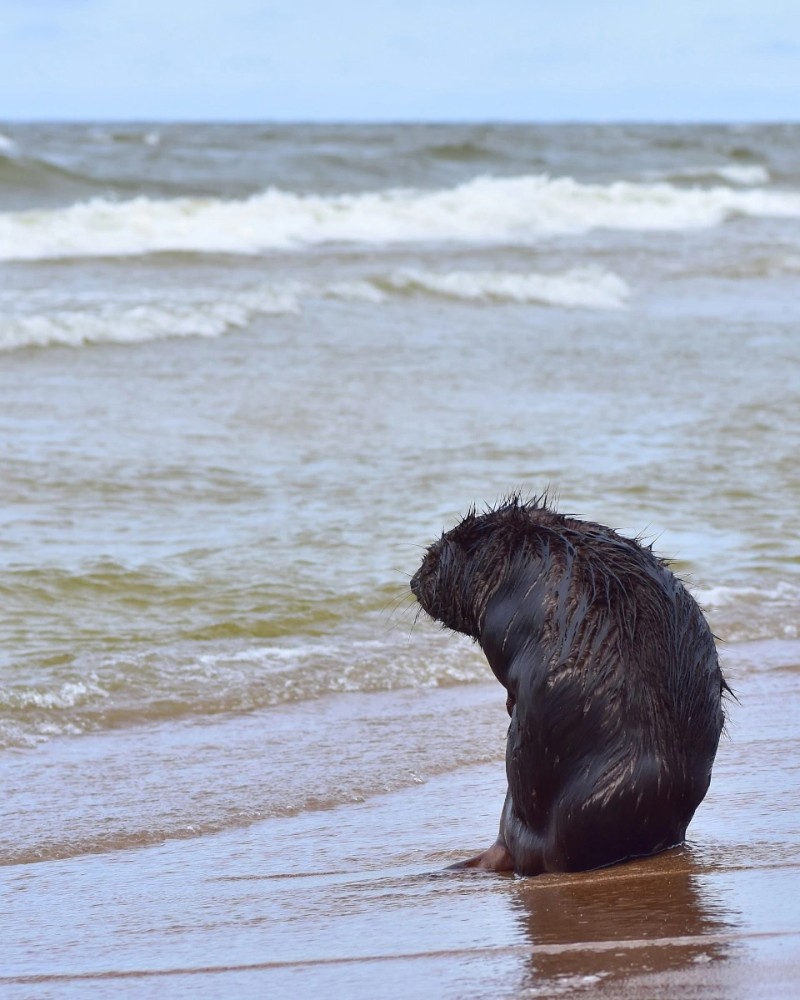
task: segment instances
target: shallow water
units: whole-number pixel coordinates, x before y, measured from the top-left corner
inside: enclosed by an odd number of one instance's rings
[[[5,989],[18,996],[161,991],[205,995],[298,991],[360,996],[414,976],[417,996],[539,995],[575,988],[625,990],[644,969],[665,976],[663,990],[719,967],[719,996],[762,996],[796,918],[797,769],[800,561],[798,536],[800,181],[797,127],[0,126],[0,155],[0,527],[0,778],[5,789],[0,850],[11,909],[3,925]],[[477,648],[417,620],[406,585],[426,545],[471,505],[550,488],[563,509],[654,541],[706,608],[736,695],[710,795],[690,829],[691,850],[610,883],[611,873],[542,881],[427,876],[493,838],[503,791],[504,702]],[[631,940],[640,922],[666,946],[586,949],[586,941]],[[603,933],[566,917],[600,908]]]
[[[492,837],[504,791],[501,758],[479,765],[460,761],[476,708],[501,731],[503,711],[494,686],[480,684],[405,696],[409,730],[436,705],[439,717],[466,723],[438,734],[455,762],[451,772],[352,804],[299,810],[295,814],[135,850],[107,850],[62,860],[20,864],[4,869],[4,947],[13,960],[0,979],[8,996],[317,995],[322,989],[347,997],[388,996],[675,996],[765,997],[790,994],[797,977],[800,862],[796,807],[797,767],[784,765],[798,756],[797,663],[776,660],[769,671],[741,674],[741,691],[751,711],[734,710],[707,801],[698,812],[688,845],[658,857],[592,873],[522,879],[442,869]],[[385,719],[367,711],[377,696],[353,695],[370,719],[361,738],[367,760]],[[383,751],[388,755],[403,745],[390,724]],[[773,720],[768,741],[758,720]]]

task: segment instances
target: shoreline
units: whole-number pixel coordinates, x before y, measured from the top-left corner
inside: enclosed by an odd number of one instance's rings
[[[793,709],[799,704],[796,670],[741,675],[737,692],[749,711],[734,710],[735,735],[721,744],[710,792],[690,827],[688,844],[658,856],[592,872],[525,879],[477,872],[445,872],[443,868],[486,845],[494,834],[505,787],[501,762],[478,763],[358,802],[281,817],[191,840],[3,868],[0,874],[11,902],[1,928],[9,957],[0,984],[8,997],[88,996],[138,996],[165,989],[173,996],[333,995],[354,998],[407,996],[455,998],[593,996],[622,1000],[684,996],[752,1000],[792,994],[800,985],[800,856],[793,811],[774,804],[792,797],[793,770],[773,766],[757,721],[785,710],[772,738],[783,759],[794,759]]]

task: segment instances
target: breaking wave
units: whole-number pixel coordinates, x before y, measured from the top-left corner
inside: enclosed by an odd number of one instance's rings
[[[734,164],[732,165],[702,165],[694,167],[686,167],[668,172],[665,176],[667,180],[678,180],[699,182],[721,180],[727,183],[744,187],[748,187],[767,184],[771,180],[769,172],[764,166],[756,164],[748,165]]]
[[[341,195],[301,195],[274,188],[247,199],[187,198],[156,200],[143,197],[122,201],[97,198],[54,210],[35,210],[0,214],[0,260],[31,260],[94,256],[126,256],[165,252],[255,254],[273,250],[293,250],[326,244],[351,243],[375,247],[405,244],[448,242],[480,244],[532,245],[548,235],[579,234],[597,228],[629,230],[686,230],[714,227],[734,216],[800,218],[800,192],[768,190],[762,187],[680,187],[667,182],[590,184],[538,174],[508,178],[480,177],[451,188],[435,190],[397,189]]]
[[[395,272],[383,282],[391,291],[424,293],[453,299],[471,301],[535,303],[570,308],[616,309],[623,307],[630,294],[629,286],[614,273],[589,268],[572,270],[561,274],[528,274],[492,271],[453,271],[439,274],[413,269]]]
[[[497,271],[459,271],[435,272],[419,269],[399,270],[318,286],[294,281],[239,290],[176,290],[170,299],[146,298],[138,302],[104,302],[48,303],[35,300],[36,311],[30,311],[30,302],[6,308],[0,319],[0,351],[52,345],[79,346],[85,343],[132,343],[179,337],[216,337],[238,329],[245,329],[260,317],[301,312],[304,299],[325,298],[380,304],[402,295],[419,295],[479,303],[524,303],[549,307],[593,309],[622,309],[631,293],[626,283],[614,273],[590,268],[550,274]]]

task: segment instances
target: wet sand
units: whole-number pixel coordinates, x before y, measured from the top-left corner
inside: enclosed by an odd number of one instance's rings
[[[450,997],[454,998],[592,996],[615,998],[769,998],[800,995],[800,678],[790,642],[776,667],[740,670],[733,680],[741,705],[730,704],[729,735],[723,739],[709,796],[696,815],[687,845],[664,855],[592,873],[521,879],[474,872],[450,873],[441,869],[488,843],[494,833],[504,790],[503,761],[476,765],[362,802],[263,822],[223,833],[132,849],[4,868],[0,992],[9,998],[196,996]],[[496,685],[485,685],[486,713],[503,712]],[[437,693],[452,708],[467,688]],[[746,657],[756,660],[760,644],[750,644]]]
[[[0,315],[0,437],[5,445],[0,491],[0,1000],[114,997],[508,998],[523,996],[798,997],[800,642],[798,327],[800,125],[329,125],[89,124],[3,124],[4,265]],[[550,486],[561,508],[653,542],[706,606],[738,695],[711,789],[682,852],[605,872],[530,880],[442,870],[493,839],[504,794],[505,699],[478,649],[416,618],[408,583],[426,545],[470,506]]]

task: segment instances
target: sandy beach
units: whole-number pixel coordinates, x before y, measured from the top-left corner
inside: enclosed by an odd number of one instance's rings
[[[112,124],[0,124],[0,895],[0,997],[22,1000],[164,997],[479,1000],[567,996],[728,1000],[800,996],[800,646],[799,423],[800,125]],[[734,692],[710,790],[689,828],[688,845],[664,856],[594,873],[524,879],[443,870],[494,840],[504,793],[505,698],[478,647],[417,618],[408,584],[427,546],[470,508],[550,488],[559,509],[653,544],[704,607]]]
[[[709,796],[696,815],[687,845],[660,856],[595,872],[524,879],[442,869],[492,839],[504,787],[502,759],[464,768],[364,802],[280,818],[211,836],[3,869],[3,994],[10,997],[299,996],[462,998],[592,996],[615,998],[772,998],[800,992],[800,848],[797,835],[798,668],[793,644],[772,653],[772,670],[758,675],[747,668],[763,651],[757,642],[739,650],[731,671],[741,705],[730,705],[729,736],[723,739]],[[449,718],[481,709],[490,724],[503,725],[497,686],[414,693],[424,714],[434,707]],[[14,766],[5,761],[2,780],[14,783]],[[451,737],[454,760],[462,750],[456,733]]]

